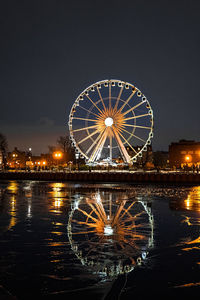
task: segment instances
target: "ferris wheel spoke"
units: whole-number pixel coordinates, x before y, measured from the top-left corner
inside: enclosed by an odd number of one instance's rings
[[[95,204],[96,207],[100,213],[103,219],[107,218],[106,217],[105,209],[104,208],[101,197],[100,196],[100,200],[99,198],[96,199]]]
[[[71,130],[72,133],[84,130],[95,128],[97,128],[97,125],[92,125],[94,126],[89,126],[77,129],[73,130]]]
[[[103,106],[104,108],[104,110],[106,110],[106,106],[105,105],[101,94],[98,87],[97,86],[97,90],[100,98]]]
[[[136,154],[137,154],[137,152],[128,141],[119,131],[119,134],[123,139]]]
[[[109,85],[109,109],[111,109],[111,82]]]
[[[87,155],[91,150],[101,137],[103,133],[104,132],[100,132],[99,136],[95,139],[97,140],[94,140],[94,141],[91,145],[86,152]]]
[[[99,220],[103,220],[100,214],[97,210],[93,205],[94,204],[88,203],[88,204],[91,208],[93,213],[94,211],[97,216]]]
[[[134,91],[133,90],[131,94],[128,98],[120,108],[119,111],[121,112],[125,106],[125,105],[129,104],[128,103],[134,95],[136,92],[136,88]]]
[[[145,103],[143,102],[141,102],[139,103],[125,112],[123,114],[124,116],[135,109]]]
[[[73,235],[84,235],[90,233],[95,233],[96,231],[96,229],[88,231],[87,231],[73,232]]]
[[[145,142],[145,140],[130,132],[122,128],[121,129],[121,130],[129,134],[131,135],[129,136],[132,136],[142,141],[143,142]]]
[[[122,155],[123,156],[126,163],[130,163],[130,157],[124,145],[119,136],[120,132],[119,131],[119,135],[117,130],[116,129],[116,128],[113,127],[112,130],[113,128],[114,135],[116,138],[116,142],[117,140],[118,147]]]
[[[89,211],[91,212],[87,215],[89,216],[93,214],[93,211]],[[87,224],[89,220],[89,217],[87,217],[86,220]]]
[[[144,114],[131,117],[123,119],[125,120],[123,121],[125,121],[129,120],[143,117],[151,115],[150,113],[146,113],[148,114]]]
[[[73,222],[79,225],[86,225],[90,227],[95,227],[94,224],[96,223],[88,223],[88,219],[87,221],[81,221],[73,220]]]
[[[117,100],[115,104],[114,110],[117,110],[118,105],[122,92],[124,88],[124,86],[123,84],[118,95]]]
[[[110,133],[110,159],[112,162],[112,135]]]
[[[96,122],[97,120],[85,118],[75,117],[72,118],[78,120],[89,121]]]
[[[100,203],[96,204],[96,206],[101,216],[101,218],[105,221],[107,219],[104,207],[103,207],[102,203],[100,204],[98,204]]]
[[[94,221],[95,222],[97,222],[97,219],[92,216],[85,211],[79,208],[78,209],[81,213],[82,211],[82,215],[83,214]]]
[[[79,107],[91,114],[92,114],[97,117],[100,118],[100,115],[96,114],[93,112],[79,105]]]
[[[109,217],[111,220],[112,216],[112,194],[110,194],[109,197]]]
[[[114,225],[118,222],[119,216],[121,212],[122,211],[124,206],[126,203],[126,201],[122,201],[120,204],[120,205],[117,211],[113,220],[112,225]]]
[[[119,220],[122,219],[125,214],[127,214],[130,209],[136,202],[132,202],[127,209],[125,208],[123,208],[124,210],[123,214],[119,217]]]
[[[94,101],[86,94],[87,97],[90,101],[97,109],[101,114],[101,111]]]
[[[99,132],[99,129],[96,130],[90,134],[86,137],[82,139],[82,140],[77,143],[77,145],[79,145],[88,139],[91,138],[91,137]]]
[[[152,129],[152,127],[144,126],[137,125],[129,124],[124,124],[123,126],[127,127],[125,126],[139,128],[144,129],[148,129],[148,130]]]
[[[92,162],[100,156],[105,143],[106,139],[108,135],[108,131],[107,129],[109,128],[106,128],[97,144],[90,158],[91,163]]]

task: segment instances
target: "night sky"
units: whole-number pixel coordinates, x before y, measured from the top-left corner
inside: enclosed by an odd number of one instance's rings
[[[0,95],[1,103],[0,132],[7,136],[10,151],[15,146],[26,151],[30,146],[35,154],[48,151],[48,145],[54,145],[59,135],[65,135],[68,129],[68,117],[71,107],[79,93],[89,85],[99,80],[114,78],[132,83],[144,93],[150,102],[154,112],[155,128],[152,144],[154,150],[167,150],[170,142],[185,138],[200,141],[200,100],[199,95],[200,83],[200,1],[190,0],[171,1],[127,0],[80,0],[66,1],[38,0],[11,1],[1,1],[0,8],[0,34],[1,38],[0,57]]]

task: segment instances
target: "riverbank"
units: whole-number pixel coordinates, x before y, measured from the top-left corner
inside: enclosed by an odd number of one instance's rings
[[[195,173],[141,173],[137,172],[133,173],[127,172],[67,172],[69,173],[61,172],[0,172],[0,180],[34,180],[57,181],[62,181],[85,182],[116,182],[139,183],[165,183],[200,184],[200,174]]]

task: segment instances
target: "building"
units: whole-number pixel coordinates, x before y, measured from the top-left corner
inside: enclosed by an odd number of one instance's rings
[[[191,167],[195,167],[200,166],[200,142],[196,142],[192,140],[179,140],[181,141],[175,143],[171,143],[169,147],[169,163],[171,168],[183,168],[186,166]]]
[[[66,155],[62,153],[64,152],[58,151],[53,152],[55,153],[46,154],[42,154],[39,156],[32,155],[32,153],[29,149],[29,151],[22,151],[18,149],[15,147],[13,151],[8,153],[7,160],[7,167],[10,169],[16,169],[37,170],[44,170],[52,167],[65,166],[66,162]],[[0,157],[0,164],[1,162],[1,155]]]
[[[158,168],[165,169],[169,167],[169,153],[166,151],[155,151],[153,154],[153,160],[155,168]]]
[[[7,164],[9,168],[18,169],[22,169],[26,167],[27,155],[25,151],[21,151],[16,148],[18,147],[15,147],[13,151],[8,153],[7,162]]]
[[[139,167],[143,167],[152,168],[154,167],[153,160],[153,156],[152,145],[147,145],[146,147],[146,151],[142,151],[142,154],[141,152],[139,156],[138,154],[136,161],[134,162],[133,162],[135,166]],[[137,153],[143,148],[140,146],[133,146],[133,149],[135,149],[135,152],[129,147],[126,148],[130,156],[134,156],[136,152]]]

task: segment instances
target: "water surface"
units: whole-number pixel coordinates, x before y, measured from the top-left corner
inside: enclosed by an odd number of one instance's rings
[[[27,299],[31,296],[47,298],[86,297],[90,299],[131,299],[135,296],[168,295],[198,295],[200,290],[200,186],[189,187],[171,186],[152,186],[116,184],[79,184],[56,182],[24,181],[0,181],[0,285],[19,299]]]

